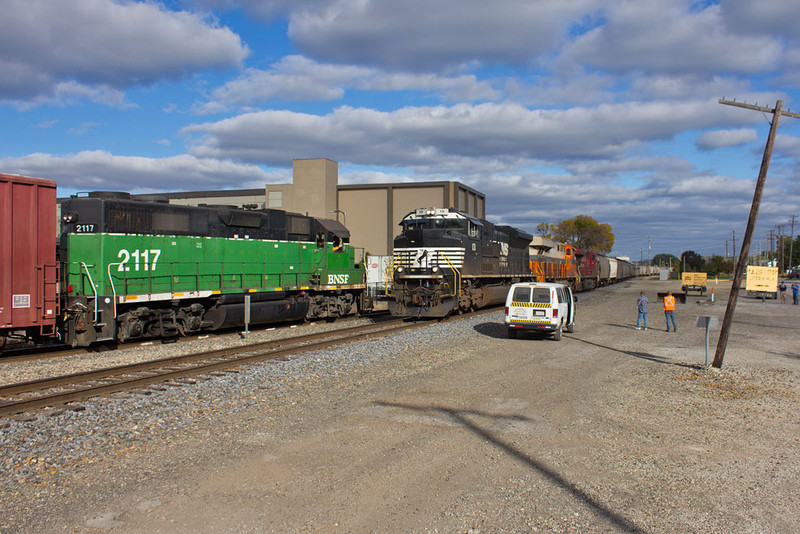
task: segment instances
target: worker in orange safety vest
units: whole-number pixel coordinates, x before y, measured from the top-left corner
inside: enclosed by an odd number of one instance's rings
[[[663,307],[665,314],[667,324],[666,325],[666,331],[669,332],[670,320],[671,319],[674,333],[677,331],[674,314],[675,306],[675,298],[669,290],[667,294],[664,298]]]

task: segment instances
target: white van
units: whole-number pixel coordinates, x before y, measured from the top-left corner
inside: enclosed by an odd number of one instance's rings
[[[537,282],[514,283],[509,290],[506,300],[505,309],[505,323],[508,328],[508,338],[516,338],[518,333],[524,331],[552,333],[555,340],[560,341],[563,329],[570,333],[574,331],[575,309],[575,298],[570,287],[562,284]]]

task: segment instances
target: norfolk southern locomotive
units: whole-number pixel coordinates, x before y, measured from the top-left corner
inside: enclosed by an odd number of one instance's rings
[[[503,303],[511,283],[532,279],[528,251],[532,236],[526,232],[507,226],[498,226],[455,209],[420,208],[408,214],[401,222],[402,232],[394,241],[394,260],[392,265],[389,309],[393,316],[441,318],[451,314]]]

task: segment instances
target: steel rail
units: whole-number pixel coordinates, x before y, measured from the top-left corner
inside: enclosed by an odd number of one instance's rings
[[[39,408],[83,400],[91,397],[138,388],[152,384],[205,373],[268,359],[280,359],[291,352],[297,354],[344,344],[375,336],[398,332],[406,329],[425,325],[425,323],[409,323],[398,320],[384,323],[365,325],[339,330],[210,351],[119,366],[8,385],[0,387],[0,396],[8,397],[103,380],[117,380],[110,384],[91,385],[68,391],[43,395],[27,399],[15,400],[0,404],[0,416],[15,414]],[[135,373],[156,372],[150,375],[125,378]],[[174,367],[182,365],[187,366],[178,370]]]
[[[380,323],[364,325],[349,328],[251,344],[119,366],[0,386],[0,395],[5,397],[32,394],[41,391],[99,381],[115,380],[115,382],[81,387],[75,389],[0,403],[0,416],[7,416],[41,408],[81,401],[94,397],[138,389],[146,386],[209,373],[265,360],[287,360],[287,354],[299,354],[346,344],[371,338],[436,324],[435,322],[420,322],[397,319]],[[473,313],[477,315],[494,312],[498,308],[489,308]],[[129,376],[148,372],[154,372],[145,376]]]

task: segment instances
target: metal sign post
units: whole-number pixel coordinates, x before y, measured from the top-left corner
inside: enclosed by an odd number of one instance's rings
[[[709,343],[709,332],[710,328],[718,326],[718,318],[709,316],[697,316],[697,327],[705,327],[705,366],[708,367]]]
[[[249,331],[250,313],[251,295],[245,295],[244,300],[244,322],[245,330],[243,336],[246,338]]]

